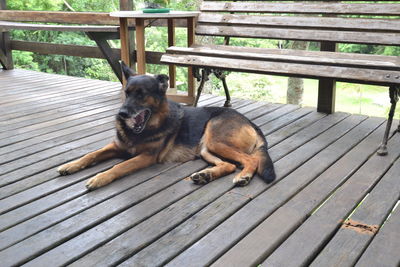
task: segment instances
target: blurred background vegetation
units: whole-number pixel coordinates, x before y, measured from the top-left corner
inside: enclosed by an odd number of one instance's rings
[[[57,55],[41,55],[29,52],[13,51],[13,55],[15,67],[51,73],[55,73],[97,79],[113,81],[118,81],[105,60]],[[337,88],[336,110],[377,116],[386,116],[389,108],[389,102],[388,91],[386,87],[373,86],[343,83],[338,83]],[[286,93],[288,78],[284,77],[238,73],[230,73],[227,80],[233,97],[248,98],[264,101],[286,103]],[[119,0],[7,0],[7,8],[13,10],[78,11],[110,12],[119,10]],[[84,33],[72,32],[25,31],[12,31],[12,39],[43,42],[82,45],[96,45]],[[388,47],[368,45],[340,44],[339,51],[344,52],[379,54],[400,56],[400,47]],[[146,49],[150,51],[164,51],[167,46],[167,35],[166,28],[160,27],[151,27],[146,30]],[[256,40],[237,38],[232,38],[230,45],[242,45],[255,47],[282,48],[291,48],[293,43],[289,41],[267,40]],[[301,104],[305,106],[316,106],[317,96],[317,80],[304,80],[304,93]],[[169,6],[176,10],[197,10],[201,0],[171,0]],[[210,93],[223,95],[223,90],[217,80],[213,78],[206,89]],[[176,29],[176,46],[186,46],[186,29]],[[147,73],[167,73],[167,67],[158,65],[147,65]],[[183,85],[178,89],[185,90],[186,68],[178,68],[177,79]],[[199,42],[222,44],[222,38],[199,38]],[[309,43],[308,50],[319,50],[317,43]],[[134,6],[138,9],[144,6],[143,1],[134,1]],[[119,47],[118,41],[111,41],[110,46]]]

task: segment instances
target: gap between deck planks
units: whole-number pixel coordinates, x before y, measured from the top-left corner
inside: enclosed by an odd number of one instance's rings
[[[279,210],[292,211],[302,202],[306,204],[289,232],[283,229],[276,234],[278,242],[273,247],[282,242],[304,219],[337,188],[354,178],[349,178],[367,159],[373,152],[383,131],[382,120],[340,113],[327,116],[310,109],[289,105],[258,103],[246,100],[234,100],[234,107],[258,124],[267,136],[271,155],[275,162],[279,179],[272,185],[267,185],[255,178],[249,186],[242,188],[232,188],[232,175],[200,187],[182,179],[192,172],[207,166],[200,160],[180,165],[162,165],[147,169],[119,180],[104,188],[88,193],[84,189],[85,180],[96,173],[113,165],[118,161],[109,161],[71,176],[59,178],[54,168],[64,162],[80,156],[110,141],[112,137],[111,119],[116,109],[110,100],[101,101],[101,97],[118,100],[119,86],[107,86],[108,82],[100,82],[95,97],[91,97],[92,89],[73,91],[63,94],[71,100],[61,97],[49,103],[48,99],[53,99],[52,87],[57,90],[63,86],[53,80],[52,75],[45,75],[50,89],[35,96],[33,87],[29,92],[29,97],[24,97],[13,105],[8,105],[18,94],[8,93],[6,111],[14,106],[18,113],[7,112],[3,118],[0,114],[0,122],[10,119],[9,128],[21,131],[19,136],[9,135],[2,139],[4,146],[0,147],[0,160],[6,163],[13,163],[22,170],[16,173],[9,164],[2,176],[10,174],[5,186],[0,187],[1,205],[0,214],[0,255],[6,265],[25,263],[33,266],[71,264],[76,266],[102,264],[120,264],[128,266],[134,264],[158,265],[168,263],[172,266],[187,258],[193,265],[224,262],[224,252],[228,255],[249,238],[263,223],[271,218],[279,218]],[[201,105],[222,105],[223,97],[206,96],[201,97]],[[15,78],[25,84],[31,79],[35,80],[37,73],[19,71]],[[98,106],[106,102],[108,109],[94,108],[92,113],[74,112],[75,108],[84,108],[87,103]],[[73,98],[76,94],[84,94],[87,100],[77,103]],[[46,120],[46,116],[58,116],[51,108],[60,109],[60,117]],[[25,118],[27,109],[38,115]],[[31,118],[38,124],[22,125]],[[26,153],[26,162],[25,154],[13,152],[22,148]],[[264,258],[267,247],[257,257]],[[358,151],[364,152],[363,157],[356,157]],[[82,129],[82,139],[75,131]],[[21,86],[15,90],[23,92],[25,87]],[[36,169],[33,175],[29,172],[31,167]],[[317,184],[330,184],[325,188]],[[7,161],[7,154],[14,158]],[[2,149],[7,148],[13,148],[10,152]],[[46,128],[34,126],[40,124]],[[0,72],[0,79],[5,79]]]

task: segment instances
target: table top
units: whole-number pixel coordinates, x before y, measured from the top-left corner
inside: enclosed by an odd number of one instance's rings
[[[115,12],[111,12],[110,15],[111,17],[130,18],[183,18],[196,17],[198,16],[200,12],[198,11],[171,11],[167,13],[144,13],[141,11],[119,11]]]

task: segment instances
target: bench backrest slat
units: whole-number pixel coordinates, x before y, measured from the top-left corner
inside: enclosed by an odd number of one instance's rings
[[[263,2],[203,2],[201,9],[202,12],[248,12],[271,13],[281,13],[304,14],[319,14],[342,15],[379,15],[396,16],[400,15],[400,4],[395,4],[353,3],[354,4],[342,3],[317,2],[307,3],[303,2],[287,3],[265,1]]]
[[[275,16],[255,15],[250,17],[246,15],[232,14],[224,14],[202,13],[198,18],[198,24],[217,24],[233,26],[244,26],[246,25],[256,27],[278,27],[293,28],[328,29],[335,29],[358,30],[371,31],[394,32],[400,32],[400,20],[386,19],[378,19],[348,18],[324,17],[304,17],[282,16]]]
[[[300,1],[293,2],[249,1],[232,2],[228,1],[204,1],[201,6],[201,14],[198,19],[198,24],[195,34],[204,35],[230,37],[256,38],[314,41],[329,41],[343,43],[353,43],[400,46],[400,1],[396,3],[363,3]]]

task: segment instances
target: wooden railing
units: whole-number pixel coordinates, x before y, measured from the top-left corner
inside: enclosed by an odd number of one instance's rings
[[[118,18],[110,17],[108,12],[67,12],[45,11],[30,11],[6,10],[6,0],[0,0],[0,20],[4,21],[19,22],[53,23],[64,24],[104,25],[111,25],[118,26],[119,22]],[[3,66],[6,69],[12,69],[13,67],[11,52],[13,50],[26,51],[49,55],[61,55],[94,58],[104,59],[106,58],[97,46],[87,46],[68,44],[58,44],[43,42],[33,42],[21,40],[11,40],[8,32],[0,32],[0,58],[2,62],[9,62]],[[161,64],[160,59],[163,53],[148,51],[146,54],[146,62],[153,64]],[[120,0],[120,10],[134,10],[132,0]],[[134,39],[132,33],[131,42],[132,46],[130,51],[133,51],[131,56],[132,62],[136,62],[136,55],[134,45]],[[111,50],[114,57],[120,58],[120,48],[112,48]],[[166,21],[154,21],[151,26],[166,26]],[[177,27],[185,27],[186,21],[182,20],[177,22]],[[130,25],[134,31],[134,24],[130,21]]]

